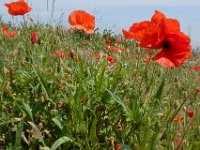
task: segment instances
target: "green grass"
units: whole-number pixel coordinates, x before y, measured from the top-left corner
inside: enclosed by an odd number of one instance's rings
[[[145,50],[137,47],[135,41],[126,41],[123,37],[114,35],[109,30],[105,30],[104,34],[96,33],[92,35],[88,36],[81,32],[73,30],[69,33],[65,28],[48,26],[37,24],[32,24],[28,25],[23,25],[19,28],[12,27],[8,28],[16,33],[16,38],[8,38],[0,31],[0,40],[1,44],[0,49],[0,149],[4,150],[49,149],[53,150],[57,148],[62,150],[73,149],[80,149],[84,150],[95,149],[116,149],[116,144],[121,144],[121,149],[140,150],[188,149],[195,150],[200,148],[200,126],[199,103],[200,93],[196,92],[196,88],[199,87],[200,79],[200,72],[196,72],[193,67],[198,64],[199,54],[194,53],[192,58],[179,68],[171,69],[164,68],[152,61],[144,62],[144,57],[151,57]],[[116,54],[110,50],[106,50],[106,34],[111,36],[112,45],[121,48],[126,48],[128,49]],[[32,31],[38,31],[40,42],[39,44],[31,44],[30,38]],[[66,58],[60,58],[55,56],[55,50],[62,50],[70,55]],[[111,64],[107,61],[104,51],[115,57],[115,62]],[[192,108],[195,113],[192,119],[188,117],[188,108]],[[174,122],[173,120],[176,115],[183,118],[180,122]],[[100,53],[102,57],[99,61],[94,58],[96,53]],[[71,50],[75,53],[74,57],[70,56]],[[121,44],[114,43],[117,39],[121,41]],[[106,66],[110,66],[110,70],[106,70]],[[73,59],[78,58],[78,63]],[[140,58],[136,59],[136,55]]]

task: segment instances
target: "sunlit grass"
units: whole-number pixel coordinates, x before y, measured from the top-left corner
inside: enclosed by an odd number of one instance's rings
[[[98,33],[98,31],[91,35],[87,35],[81,31],[73,30],[69,31],[62,27],[55,27],[36,24],[32,24],[28,25],[25,23],[17,29],[15,26],[9,26],[9,30],[16,33],[14,38],[7,38],[4,33],[0,31],[0,88],[0,149],[55,149],[58,147],[61,149],[117,149],[116,145],[120,144],[122,149],[197,149],[200,147],[199,114],[199,103],[200,93],[195,89],[199,87],[199,72],[194,70],[194,66],[198,65],[199,58],[199,53],[194,53],[193,57],[180,67],[173,69],[164,68],[152,61],[147,60],[152,56],[145,50],[137,47],[137,43],[133,41],[127,41],[123,37],[112,34],[109,30],[105,30],[103,34]],[[35,31],[39,32],[39,42],[35,44],[31,44],[31,33]],[[55,52],[62,51],[68,54],[65,59]],[[114,57],[114,62],[110,63],[107,59],[107,55]],[[188,115],[189,108],[194,114],[191,119]],[[94,54],[100,54],[101,59],[95,59]],[[174,121],[175,116],[181,117],[180,121]],[[115,49],[107,48],[109,42]],[[115,42],[120,39],[120,43]]]

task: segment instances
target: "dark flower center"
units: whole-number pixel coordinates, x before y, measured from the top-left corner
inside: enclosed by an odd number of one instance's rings
[[[164,49],[168,49],[172,46],[171,45],[169,41],[164,41],[162,44],[162,45]]]

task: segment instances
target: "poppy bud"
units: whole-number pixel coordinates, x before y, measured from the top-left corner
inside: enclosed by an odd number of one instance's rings
[[[189,108],[188,112],[188,116],[189,118],[193,118],[194,114],[194,110],[191,108]]]
[[[71,58],[74,58],[75,54],[74,50],[72,49],[70,53]]]
[[[117,143],[119,144],[116,144],[116,150],[120,150],[121,148],[121,144]]]
[[[39,41],[38,32],[32,32],[31,37],[31,43],[34,44],[38,43]]]

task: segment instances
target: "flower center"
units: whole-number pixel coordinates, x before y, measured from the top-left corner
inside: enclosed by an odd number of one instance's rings
[[[168,41],[164,41],[162,45],[164,49],[169,49],[171,46],[170,42]]]

